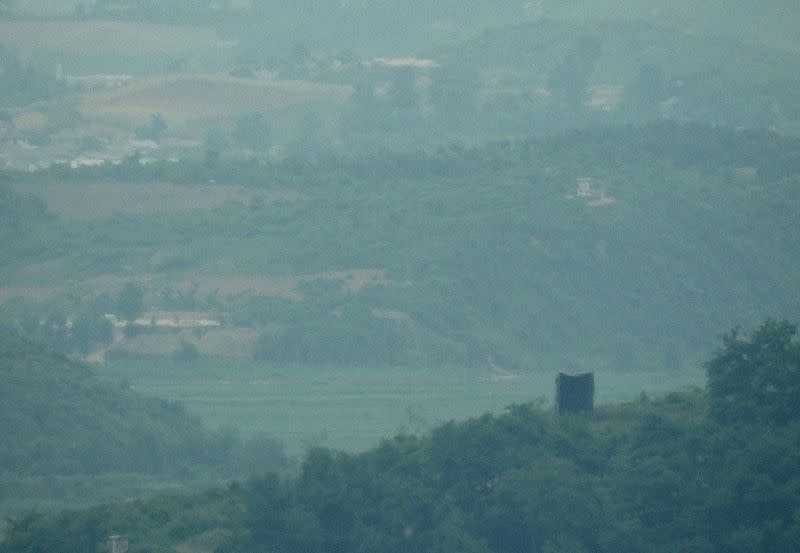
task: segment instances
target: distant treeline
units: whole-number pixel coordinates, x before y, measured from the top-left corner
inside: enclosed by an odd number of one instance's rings
[[[45,72],[31,63],[24,63],[14,49],[2,43],[2,38],[0,38],[0,127],[7,125],[14,125],[10,113],[5,109],[14,107],[25,106],[38,101],[47,100],[62,94],[66,91],[65,83],[56,79],[55,73]]]
[[[679,168],[716,172],[747,166],[755,168],[760,179],[771,181],[800,173],[800,138],[787,136],[764,129],[737,129],[700,123],[669,121],[655,121],[647,124],[605,126],[564,132],[540,138],[502,140],[479,146],[452,145],[408,152],[382,150],[356,155],[336,155],[329,153],[311,157],[299,156],[272,162],[224,159],[168,161],[141,163],[139,154],[126,158],[123,163],[73,169],[67,164],[56,164],[31,174],[9,171],[0,172],[6,181],[85,181],[111,178],[134,181],[163,180],[180,184],[231,183],[270,188],[285,186],[314,189],[320,186],[340,188],[362,181],[371,181],[376,188],[382,181],[404,179],[422,180],[496,173],[528,163],[555,164],[562,171],[570,161],[572,171],[612,171],[615,163],[643,165],[656,162]]]

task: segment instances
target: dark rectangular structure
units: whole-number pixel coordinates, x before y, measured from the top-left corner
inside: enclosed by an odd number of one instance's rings
[[[594,405],[594,396],[595,390],[594,373],[590,372],[576,375],[568,375],[564,373],[559,373],[556,380],[556,410],[558,414],[577,413],[592,413]]]

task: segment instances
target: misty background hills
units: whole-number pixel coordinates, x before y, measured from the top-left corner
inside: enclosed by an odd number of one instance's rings
[[[796,271],[797,132],[800,127],[799,53],[787,26],[799,8],[787,2],[752,3],[512,2],[278,2],[19,2],[0,3],[0,207],[2,214],[0,318],[15,329],[73,357],[102,365],[116,360],[191,363],[225,358],[272,366],[477,367],[504,374],[543,368],[691,371],[723,328],[797,313],[790,283]]]
[[[627,0],[570,0],[562,2],[538,0],[497,3],[483,0],[465,2],[445,1],[423,1],[403,2],[396,0],[369,1],[359,0],[338,1],[302,0],[289,5],[271,0],[249,0],[213,3],[173,1],[161,2],[156,5],[136,1],[115,3],[102,1],[77,3],[67,0],[14,0],[3,3],[12,13],[38,15],[74,15],[77,11],[82,14],[145,20],[164,20],[174,22],[209,23],[230,20],[240,23],[253,16],[268,15],[257,20],[264,32],[284,41],[296,40],[298,35],[307,37],[312,47],[343,47],[360,50],[374,49],[379,55],[396,54],[398,48],[408,53],[412,44],[423,48],[469,36],[484,29],[527,20],[536,21],[543,19],[649,20],[660,19],[695,28],[703,34],[727,35],[776,47],[797,48],[798,44],[792,23],[798,16],[798,6],[789,0],[767,0],[759,3],[753,0],[657,1],[644,3]]]
[[[767,318],[798,319],[800,176],[800,5],[786,0],[567,1],[339,0],[108,1],[0,0],[0,468],[0,513],[15,516],[0,525],[0,553],[97,550],[111,533],[131,532],[131,553],[352,550],[560,551],[792,551],[797,550],[795,327],[768,321],[747,344],[730,333],[711,360],[723,388],[657,395],[702,380],[700,369],[729,327],[751,328]],[[591,422],[550,416],[553,373],[596,371],[598,401],[630,402],[600,409]],[[279,473],[199,495],[136,499],[159,492],[182,492],[265,471]],[[533,399],[534,403],[463,423],[437,424]],[[49,517],[23,511],[118,503]],[[766,359],[767,368],[744,386],[736,371]],[[721,397],[727,407],[740,421],[711,416]],[[354,454],[394,432],[400,435],[368,453]],[[779,429],[763,417],[789,413]],[[310,450],[298,471],[290,456]],[[780,350],[764,357],[761,338]]]
[[[455,5],[311,2],[279,8],[268,3],[216,5],[169,3],[159,7],[133,2],[116,5],[99,3],[62,17],[26,16],[21,3],[0,22],[0,129],[0,163],[9,168],[28,170],[65,162],[75,166],[119,162],[137,154],[143,162],[168,159],[271,159],[418,150],[458,144],[471,146],[493,141],[547,135],[571,129],[669,119],[738,127],[770,128],[793,136],[800,127],[800,97],[797,77],[800,59],[796,48],[727,31],[723,21],[743,19],[744,10],[730,5],[723,18],[710,16],[721,8],[703,4],[692,17],[718,23],[715,31],[682,21],[683,8],[641,13],[641,9],[560,5],[561,17],[518,16],[535,5],[474,3]],[[772,37],[794,8],[778,5],[757,12],[766,23],[748,26]],[[371,42],[398,38],[404,44],[372,47]],[[387,33],[378,20],[399,31]],[[317,27],[330,35],[317,36]]]
[[[498,366],[515,369],[659,367],[666,370],[690,367],[710,350],[715,334],[730,324],[750,325],[771,314],[790,317],[799,307],[790,283],[797,272],[798,140],[760,131],[735,131],[697,125],[658,123],[641,128],[625,127],[576,132],[543,140],[500,143],[480,148],[449,148],[426,154],[373,156],[256,164],[165,163],[63,173],[56,169],[31,176],[15,175],[5,226],[3,278],[8,284],[3,312],[8,322],[42,335],[41,320],[55,321],[54,345],[72,352],[77,334],[64,320],[93,321],[122,309],[116,296],[128,280],[140,287],[140,331],[129,329],[111,344],[111,351],[168,352],[190,347],[203,354],[251,356],[265,363],[311,365]],[[15,209],[30,209],[19,192],[46,191],[51,179],[61,180],[60,188],[78,194],[92,183],[119,180],[132,189],[154,181],[175,183],[189,195],[197,182],[216,182],[205,189],[220,194],[219,205],[200,208],[162,205],[149,212],[122,200],[108,213],[81,220],[53,205],[47,217],[14,216]],[[159,331],[152,318],[178,309],[211,319],[210,326]],[[109,347],[98,338],[83,351]]]

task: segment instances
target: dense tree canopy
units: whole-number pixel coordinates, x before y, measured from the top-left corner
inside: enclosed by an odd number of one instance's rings
[[[796,325],[783,321],[770,320],[754,331],[749,339],[740,337],[737,329],[723,336],[723,345],[706,365],[707,370],[712,414],[718,420],[725,422],[740,422],[755,421],[783,425],[800,420],[800,344],[792,340],[797,331]]]
[[[136,183],[169,181],[192,188],[203,182],[253,200],[189,212],[144,214],[120,212],[87,223],[23,215],[42,208],[16,193],[6,207],[18,215],[0,219],[0,232],[14,233],[14,238],[0,242],[0,278],[11,287],[26,287],[32,272],[61,292],[66,281],[91,282],[97,277],[148,282],[147,306],[177,310],[177,303],[166,301],[167,290],[195,273],[202,287],[207,277],[296,278],[362,268],[375,269],[376,277],[351,290],[341,281],[326,290],[301,290],[303,301],[276,296],[267,287],[245,295],[221,290],[213,310],[231,314],[234,324],[255,329],[264,338],[250,351],[261,361],[278,363],[440,366],[489,366],[492,362],[514,369],[550,369],[570,363],[583,368],[633,370],[644,366],[674,370],[696,366],[713,346],[713,334],[733,323],[751,325],[771,314],[789,318],[799,311],[800,298],[782,284],[800,268],[800,227],[795,223],[800,207],[800,140],[773,133],[664,122],[641,127],[602,128],[547,138],[498,143],[473,148],[455,147],[411,154],[385,153],[343,157],[292,158],[266,163],[243,160],[141,164],[135,160],[76,171],[59,165],[32,175],[6,174],[15,191],[43,182],[82,190],[83,184],[114,180],[121,190]],[[35,311],[41,321],[55,312],[44,304]],[[2,305],[0,319],[17,319]],[[61,313],[74,318],[78,309],[61,309]],[[162,276],[149,282],[141,276],[155,273]]]
[[[133,321],[143,313],[144,309],[143,299],[144,297],[144,288],[140,284],[133,282],[127,282],[120,291],[116,308],[121,317],[128,321]]]

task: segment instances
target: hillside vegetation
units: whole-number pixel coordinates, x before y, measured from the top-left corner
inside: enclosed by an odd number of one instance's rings
[[[1,330],[0,335],[0,425],[3,429],[3,438],[0,444],[0,474],[21,476],[68,475],[99,475],[104,473],[179,474],[190,476],[194,471],[224,474],[244,473],[256,466],[273,465],[277,469],[285,464],[279,444],[263,441],[259,450],[254,441],[247,450],[235,434],[229,432],[209,433],[198,419],[188,416],[180,404],[141,396],[122,386],[103,381],[89,368],[72,361],[8,330]]]
[[[137,214],[135,205],[122,201],[112,216],[83,221],[52,218],[30,197],[8,204],[18,210],[34,210],[38,217],[9,217],[0,254],[7,301],[0,309],[4,319],[68,352],[81,349],[65,320],[93,321],[120,308],[118,297],[126,282],[135,281],[143,290],[142,309],[180,312],[191,309],[218,320],[222,326],[196,331],[146,329],[125,334],[144,347],[149,340],[172,338],[151,351],[179,351],[185,341],[205,354],[248,355],[272,365],[455,366],[632,368],[669,369],[691,366],[710,348],[710,337],[730,323],[751,324],[771,314],[792,317],[800,311],[797,296],[788,284],[798,275],[800,243],[796,215],[800,210],[800,141],[761,131],[738,131],[695,125],[660,123],[639,128],[595,129],[547,139],[499,143],[476,149],[451,148],[425,154],[287,160],[268,164],[245,162],[138,164],[78,171],[58,168],[32,176],[8,174],[16,191],[34,190],[36,181],[59,182],[79,200],[83,184],[111,179],[133,186],[146,181],[172,181],[188,188],[202,182],[231,192],[231,201],[219,207]],[[249,336],[233,351],[214,336]],[[45,320],[56,321],[56,333],[42,324]],[[98,338],[89,349],[107,346]],[[125,336],[113,348],[126,349]]]
[[[460,424],[448,423],[423,436],[399,436],[371,451],[353,456],[319,448],[308,453],[299,476],[288,480],[269,475],[200,495],[162,498],[46,518],[36,514],[15,520],[0,550],[4,553],[48,552],[55,542],[63,553],[94,551],[111,533],[128,535],[132,553],[191,549],[228,553],[251,551],[314,552],[399,552],[404,551],[492,553],[544,552],[615,553],[620,551],[728,553],[788,553],[800,547],[798,476],[800,469],[800,347],[793,337],[797,328],[786,322],[768,321],[747,338],[731,332],[708,364],[708,393],[696,390],[619,406],[599,408],[591,417],[556,416],[529,405],[513,405],[503,416],[486,415]]]
[[[446,86],[476,87],[480,81],[480,110],[463,112],[457,127],[501,134],[544,133],[601,123],[636,122],[665,118],[735,126],[793,128],[799,118],[796,74],[800,59],[796,51],[774,49],[713,34],[701,34],[678,25],[657,22],[593,21],[543,21],[488,30],[470,41],[432,51],[429,56],[441,62],[443,68],[434,75],[431,102],[446,114],[448,105],[437,105],[434,91],[444,88],[451,103],[450,109],[458,110],[457,91]]]
[[[215,157],[239,158],[354,153],[385,148],[405,151],[454,143],[479,144],[500,138],[539,135],[600,124],[639,123],[661,118],[774,129],[795,134],[800,126],[800,52],[795,48],[768,47],[776,40],[743,40],[741,32],[699,30],[680,16],[629,13],[605,7],[593,17],[535,17],[536,2],[500,5],[473,1],[467,10],[458,2],[347,2],[313,2],[287,6],[254,3],[252,9],[230,10],[180,4],[176,13],[146,3],[138,6],[142,13],[97,14],[71,18],[0,21],[0,94],[4,92],[0,162],[13,168],[45,167],[66,159],[76,163],[116,163],[140,150],[155,159]],[[758,33],[778,23],[772,11]],[[773,9],[793,14],[797,8],[784,5]],[[101,52],[86,45],[107,44]],[[725,11],[741,15],[742,7]]]

